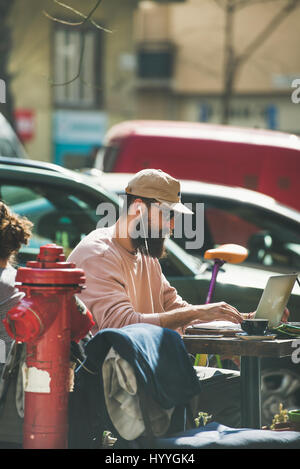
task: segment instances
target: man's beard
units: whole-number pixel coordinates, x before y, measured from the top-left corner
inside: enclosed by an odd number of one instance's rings
[[[151,257],[160,259],[166,256],[166,252],[164,244],[166,239],[162,231],[159,231],[156,236],[147,235],[147,236],[141,233],[138,237],[131,237],[131,242],[134,249],[142,253]],[[141,227],[138,223],[137,228]]]
[[[166,252],[164,244],[166,238],[162,237],[157,238],[145,237],[140,237],[136,238],[130,238],[134,249],[142,253],[151,257],[160,259],[166,256]]]

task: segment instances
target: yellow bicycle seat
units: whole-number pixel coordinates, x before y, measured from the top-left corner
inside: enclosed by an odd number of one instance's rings
[[[210,249],[205,252],[204,257],[206,259],[220,259],[226,262],[235,264],[243,262],[247,258],[248,254],[248,250],[244,247],[236,244],[224,244],[214,249]]]

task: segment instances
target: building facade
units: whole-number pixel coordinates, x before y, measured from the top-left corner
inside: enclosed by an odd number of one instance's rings
[[[228,91],[226,87],[226,80],[230,79],[231,69],[235,69],[235,78],[228,106],[227,124],[274,129],[300,134],[300,90],[300,62],[299,47],[300,31],[298,26],[300,19],[300,2],[291,10],[286,9],[289,2],[282,0],[263,2],[249,0],[245,2],[221,0],[188,0],[182,4],[157,5],[152,2],[141,2],[136,15],[136,41],[144,51],[157,50],[158,57],[164,48],[169,51],[169,63],[172,63],[172,70],[165,68],[165,76],[157,75],[155,80],[149,71],[148,81],[141,72],[138,87],[140,97],[138,111],[140,117],[186,120],[219,123],[223,122],[224,96]],[[235,9],[229,14],[225,7],[231,3],[244,6]]]
[[[134,72],[133,12],[137,5],[138,0],[124,0],[102,1],[92,17],[94,23],[89,21],[82,25],[69,26],[66,22],[82,22],[84,18],[75,13],[74,9],[86,17],[96,3],[90,0],[84,2],[77,0],[67,2],[74,10],[64,8],[51,0],[42,2],[38,0],[16,0],[11,16],[11,24],[13,36],[13,46],[10,63],[10,70],[12,77],[12,88],[15,104],[17,124],[29,155],[35,159],[55,162],[71,167],[81,166],[91,158],[96,148],[102,144],[103,136],[109,126],[115,122],[135,117],[135,108],[133,82]]]
[[[245,6],[235,11],[230,24],[224,7],[226,0],[160,0],[155,1],[123,0],[103,0],[93,15],[92,21],[83,21],[95,5],[95,1],[69,0],[67,8],[52,0],[15,0],[11,16],[13,40],[10,68],[18,128],[31,158],[50,161],[74,168],[92,164],[95,153],[102,144],[105,132],[112,124],[129,119],[163,119],[221,123],[224,115],[225,71],[230,58],[242,58],[242,64],[236,70],[235,78],[227,104],[227,124],[268,128],[300,134],[300,55],[298,51],[299,37],[300,6],[287,14],[282,9],[288,0],[244,2]],[[275,18],[279,18],[269,34],[263,35],[265,29]]]

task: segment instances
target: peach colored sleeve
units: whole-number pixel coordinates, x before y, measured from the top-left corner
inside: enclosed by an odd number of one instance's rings
[[[183,300],[181,296],[180,296],[175,288],[170,285],[170,284],[163,274],[162,275],[164,287],[164,307],[165,311],[171,311],[177,308],[181,308],[187,306],[189,306],[189,303]],[[178,327],[177,332],[182,336],[185,332],[186,326],[183,326],[179,328]]]
[[[164,289],[164,310],[166,311],[170,311],[175,309],[178,308],[184,307],[189,305],[190,304],[181,298],[183,297],[180,296],[175,288],[171,286],[169,282],[163,274],[162,273],[162,278]]]
[[[159,313],[149,314],[143,314],[135,311],[128,296],[123,282],[122,273],[118,263],[110,256],[103,254],[99,254],[101,255],[88,257],[80,262],[77,266],[83,269],[86,275],[86,287],[79,296],[93,315],[95,321],[97,325],[95,329],[99,330],[106,328],[120,328],[130,324],[139,323],[149,323],[160,326]]]

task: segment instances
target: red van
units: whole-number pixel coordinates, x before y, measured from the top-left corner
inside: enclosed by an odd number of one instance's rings
[[[134,173],[146,167],[159,168],[180,179],[190,179],[208,182],[225,184],[249,188],[270,195],[279,201],[300,211],[299,183],[300,175],[300,140],[299,136],[269,130],[255,129],[187,122],[163,121],[128,121],[113,126],[107,133],[103,150],[96,160],[95,167],[106,172],[121,172]]]

